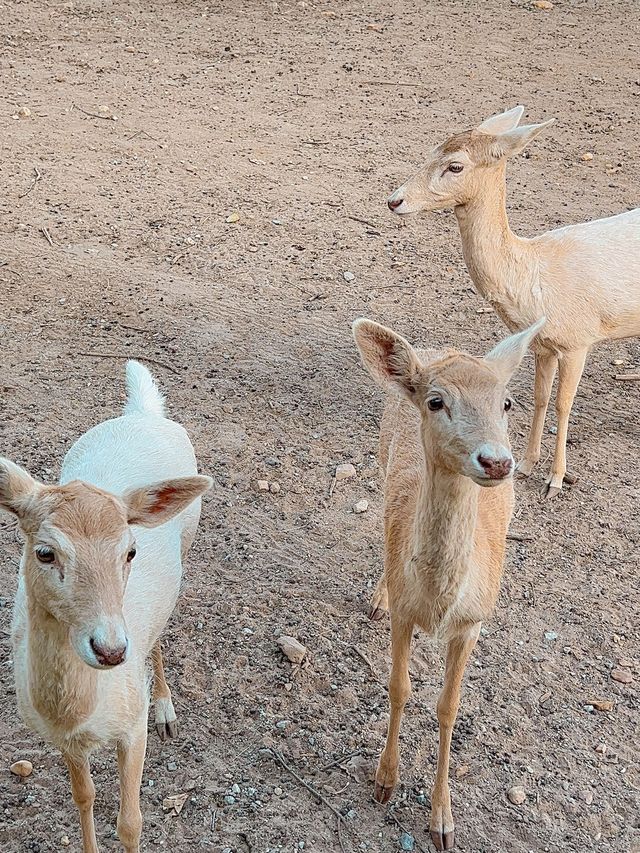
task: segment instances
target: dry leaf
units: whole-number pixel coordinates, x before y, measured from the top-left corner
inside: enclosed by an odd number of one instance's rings
[[[227,216],[225,221],[228,223],[234,223],[239,221],[240,219],[240,214],[236,211]]]
[[[596,699],[590,699],[587,704],[591,704],[596,710],[601,711],[610,711],[614,708],[614,703],[612,700]]]
[[[358,782],[369,782],[374,781],[376,773],[376,762],[359,755],[353,755],[343,767],[347,774]]]
[[[176,816],[180,814],[186,802],[190,795],[190,791],[177,794],[171,795],[163,799],[162,807],[166,811],[172,811]]]
[[[289,661],[295,664],[300,664],[305,658],[307,651],[305,646],[300,643],[297,639],[287,635],[282,635],[276,641]]]

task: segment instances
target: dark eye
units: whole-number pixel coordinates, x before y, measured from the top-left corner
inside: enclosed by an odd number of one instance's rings
[[[126,558],[127,562],[131,562],[135,557],[137,552],[136,548],[132,548],[128,553]]]
[[[505,412],[511,411],[513,403],[511,399],[510,398],[506,398],[504,402],[504,408]]]
[[[454,174],[458,174],[462,172],[464,167],[462,164],[458,163],[451,163],[448,167],[448,171],[454,173]]]
[[[41,547],[36,549],[35,553],[37,558],[40,563],[47,564],[52,564],[55,560],[55,553],[52,548],[45,547]]]
[[[438,411],[442,409],[444,405],[442,398],[438,397],[433,397],[428,399],[427,404],[430,411]]]

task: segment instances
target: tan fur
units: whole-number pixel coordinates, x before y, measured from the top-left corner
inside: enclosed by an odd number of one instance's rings
[[[372,599],[372,619],[389,608],[392,634],[392,668],[389,685],[391,712],[387,740],[376,773],[376,799],[386,803],[398,781],[400,720],[410,693],[408,670],[411,638],[416,625],[448,642],[445,681],[438,705],[440,740],[437,772],[432,797],[431,832],[437,849],[453,847],[454,830],[448,783],[449,750],[465,665],[478,637],[480,623],[493,613],[502,575],[506,535],[513,508],[513,483],[510,476],[489,488],[481,488],[470,465],[477,448],[495,446],[509,452],[504,409],[505,385],[538,327],[504,342],[482,360],[458,352],[414,351],[404,339],[370,321],[359,320],[353,331],[364,362],[378,383],[401,392],[402,397],[392,396],[385,403],[380,432],[380,459],[385,475],[384,502],[384,571]],[[436,395],[446,404],[441,410],[431,412],[427,402]]]
[[[432,151],[422,169],[389,197],[389,206],[400,214],[453,207],[458,218],[465,261],[475,286],[511,331],[524,328],[545,314],[548,322],[534,344],[536,355],[535,410],[528,447],[518,469],[527,476],[539,459],[542,432],[555,372],[560,372],[556,404],[558,427],[554,459],[547,485],[549,496],[559,492],[566,472],[566,440],[570,413],[588,350],[600,340],[630,337],[640,333],[640,211],[632,211],[607,219],[561,228],[528,240],[517,236],[510,229],[506,212],[505,159],[521,151],[548,123],[517,127],[523,109],[518,108],[487,120],[478,129],[453,136]],[[461,174],[450,174],[451,163],[463,166]]]

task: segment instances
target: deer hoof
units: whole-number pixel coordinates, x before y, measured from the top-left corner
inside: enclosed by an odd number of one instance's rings
[[[376,781],[375,786],[374,795],[374,799],[378,802],[382,804],[386,803],[390,800],[394,790],[394,786],[385,786],[380,783]]]
[[[431,830],[431,839],[437,851],[444,851],[454,849],[455,845],[455,833],[453,830],[446,832]]]

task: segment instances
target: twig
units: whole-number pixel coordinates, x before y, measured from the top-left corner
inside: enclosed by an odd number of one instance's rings
[[[211,822],[211,831],[213,832],[215,831],[215,827],[217,815],[217,809],[213,809],[212,813]]]
[[[299,84],[295,83],[295,94],[298,96],[303,97],[308,97],[306,98],[313,97],[313,95],[311,94],[307,94],[300,92],[299,88]]]
[[[379,226],[376,225],[366,220],[352,215],[348,215],[347,218],[353,221],[366,225],[374,230],[379,231]]]
[[[110,352],[91,352],[78,351],[69,354],[72,356],[81,356],[99,358],[133,359],[148,362],[164,368],[176,374],[181,373],[174,367],[166,363],[145,355],[127,354],[114,353]]]
[[[344,762],[353,757],[360,754],[362,750],[358,749],[353,752],[345,754],[327,765],[322,767],[319,772],[326,772],[334,767],[342,765]]]
[[[126,137],[127,141],[130,141],[140,135],[145,135],[149,139],[154,141],[158,141],[157,139],[144,130],[139,130],[135,132],[135,133],[128,137]]]
[[[330,486],[328,495],[330,499],[332,497],[337,483],[337,479],[336,476],[334,476],[330,485]]]
[[[52,248],[54,244],[51,236],[46,226],[42,226],[40,230],[41,230],[41,232],[44,236],[49,244]]]
[[[355,651],[358,656],[369,668],[372,674],[376,681],[378,680],[378,675],[375,670],[372,663],[364,652],[356,645],[352,645],[351,648]]]
[[[105,115],[93,113],[86,110],[73,102],[72,106],[84,114],[88,116],[104,120],[113,121],[116,119],[111,115]]]
[[[628,374],[617,374],[614,376],[615,380],[620,381],[636,381],[640,380],[640,373],[632,373]]]
[[[506,537],[509,540],[520,542],[531,541],[534,537],[515,533],[508,533]]]
[[[344,848],[340,834],[341,825],[343,824],[349,833],[353,835],[354,833],[351,827],[346,823],[342,814],[315,788],[301,777],[297,773],[291,766],[287,764],[281,754],[274,749],[268,748],[265,750],[260,750],[268,753],[291,775],[311,793],[320,802],[330,809],[336,818],[338,823],[338,838],[340,842],[343,852]]]
[[[18,196],[19,199],[26,197],[35,187],[38,182],[42,179],[42,175],[38,168],[34,166],[34,172],[35,174],[29,187],[25,192]]]
[[[321,146],[324,145],[328,145],[332,143],[329,141],[325,141],[309,139],[310,140],[302,140],[302,144]]]
[[[368,80],[358,81],[364,85],[394,86],[407,87],[424,87],[424,84],[420,83],[405,82],[399,81],[390,81]]]

